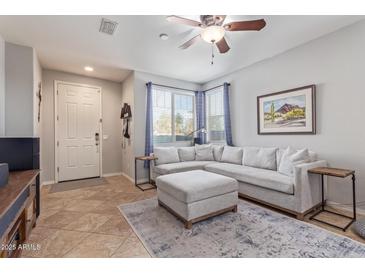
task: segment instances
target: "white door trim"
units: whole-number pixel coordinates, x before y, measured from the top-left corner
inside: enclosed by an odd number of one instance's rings
[[[99,117],[101,122],[99,124],[99,133],[100,131],[99,139],[100,143],[99,144],[100,153],[99,154],[99,166],[100,164],[99,173],[99,177],[102,177],[103,172],[102,171],[102,155],[103,141],[102,112],[102,88],[98,86],[96,86],[71,82],[56,80],[54,82],[54,150],[55,158],[54,160],[55,164],[54,168],[55,178],[55,183],[59,183],[58,164],[58,148],[57,144],[58,130],[58,124],[57,120],[58,110],[58,103],[57,88],[58,84],[74,85],[74,86],[94,88],[99,90],[100,92],[100,110]]]

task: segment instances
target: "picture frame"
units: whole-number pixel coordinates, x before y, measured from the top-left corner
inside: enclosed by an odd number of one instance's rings
[[[308,85],[305,86],[268,94],[259,96],[257,98],[257,131],[259,135],[266,135],[303,134],[316,134],[316,85]]]

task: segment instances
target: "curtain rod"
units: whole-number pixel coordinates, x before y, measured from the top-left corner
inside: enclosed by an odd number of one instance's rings
[[[198,90],[194,90],[182,88],[171,86],[158,84],[152,83],[152,85],[163,87],[175,89],[188,91],[192,92],[196,92]],[[202,91],[205,92],[215,89],[219,87],[221,87],[224,85],[220,85],[213,87],[209,89]],[[230,83],[228,83],[228,86],[230,86]],[[148,84],[149,83],[146,83],[146,87]]]
[[[157,86],[169,88],[175,89],[188,91],[195,92],[197,91],[195,90],[194,90],[182,88],[171,86],[158,84],[152,83],[152,85]],[[148,84],[149,83],[146,83],[146,87]]]
[[[224,86],[224,84],[220,85],[219,85],[208,89],[203,91],[204,92],[206,92],[217,88],[220,87]],[[228,84],[229,87],[230,85],[230,83],[226,83]]]

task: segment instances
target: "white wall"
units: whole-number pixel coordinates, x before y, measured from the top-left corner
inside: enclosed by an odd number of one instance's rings
[[[365,133],[364,120],[365,98],[364,86],[365,42],[365,21],[356,24],[333,33],[277,56],[203,85],[205,89],[226,81],[231,83],[230,91],[231,113],[233,136],[234,144],[239,146],[252,145],[285,147],[289,145],[299,148],[306,147],[318,152],[320,158],[328,160],[330,166],[355,169],[357,177],[357,189],[358,201],[365,201]],[[317,135],[271,136],[261,136],[257,134],[256,99],[258,95],[304,86],[311,84],[317,84]],[[351,202],[351,185],[340,183],[339,180],[330,179],[329,190],[329,199],[336,202],[346,204]]]
[[[33,51],[33,136],[39,137],[40,135],[40,125],[41,121],[38,121],[39,101],[38,95],[39,89],[39,84],[42,83],[42,69],[36,52],[34,48]]]
[[[174,79],[155,75],[136,71],[134,74],[134,107],[135,111],[134,120],[134,136],[135,134],[134,143],[135,155],[137,156],[144,155],[145,141],[146,110],[146,83],[151,81],[153,83],[171,86],[188,89],[195,90],[201,90],[201,85],[189,82]],[[143,162],[139,161],[138,170],[140,173],[142,178],[147,176],[146,170],[143,170]]]
[[[41,112],[42,127],[41,132],[41,151],[42,167],[41,182],[54,181],[55,176],[54,171],[54,127],[54,81],[57,80],[69,82],[87,84],[102,87],[102,105],[103,127],[103,136],[107,135],[108,139],[103,139],[103,151],[102,155],[103,167],[103,174],[114,173],[120,173],[122,166],[121,131],[122,132],[120,115],[122,100],[122,85],[119,83],[88,77],[52,70],[43,70],[42,74],[43,94]]]
[[[3,39],[0,34],[0,136],[4,136],[5,134],[5,43],[4,39]]]
[[[38,109],[38,99],[36,95],[38,91],[38,83],[41,82],[42,74],[42,70],[36,53],[34,49],[30,47],[4,42],[0,36],[0,136],[23,137],[39,136]]]
[[[6,102],[5,109],[5,136],[11,136],[21,137],[28,136],[33,136],[33,48],[14,44],[6,42],[5,45],[5,98]]]
[[[130,139],[124,138],[123,136],[122,155],[122,170],[123,174],[131,178],[134,178],[134,142],[135,135],[134,132],[134,116],[136,115],[134,105],[134,71],[122,82],[122,104],[127,103],[131,106],[132,117],[129,122],[129,129]]]

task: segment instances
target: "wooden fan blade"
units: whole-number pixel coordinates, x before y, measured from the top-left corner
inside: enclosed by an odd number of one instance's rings
[[[227,31],[258,31],[265,27],[266,23],[264,19],[259,19],[261,20],[243,21],[233,22],[225,24],[224,27]]]
[[[201,34],[197,35],[183,44],[178,47],[181,49],[186,49],[192,45],[200,39],[200,35]]]
[[[230,49],[230,48],[225,38],[223,37],[221,40],[216,43],[216,45],[220,53],[225,53],[229,51]]]
[[[196,27],[202,27],[203,25],[202,23],[197,21],[181,17],[173,15],[171,16],[167,16],[166,19],[167,21],[176,23],[183,24]]]

